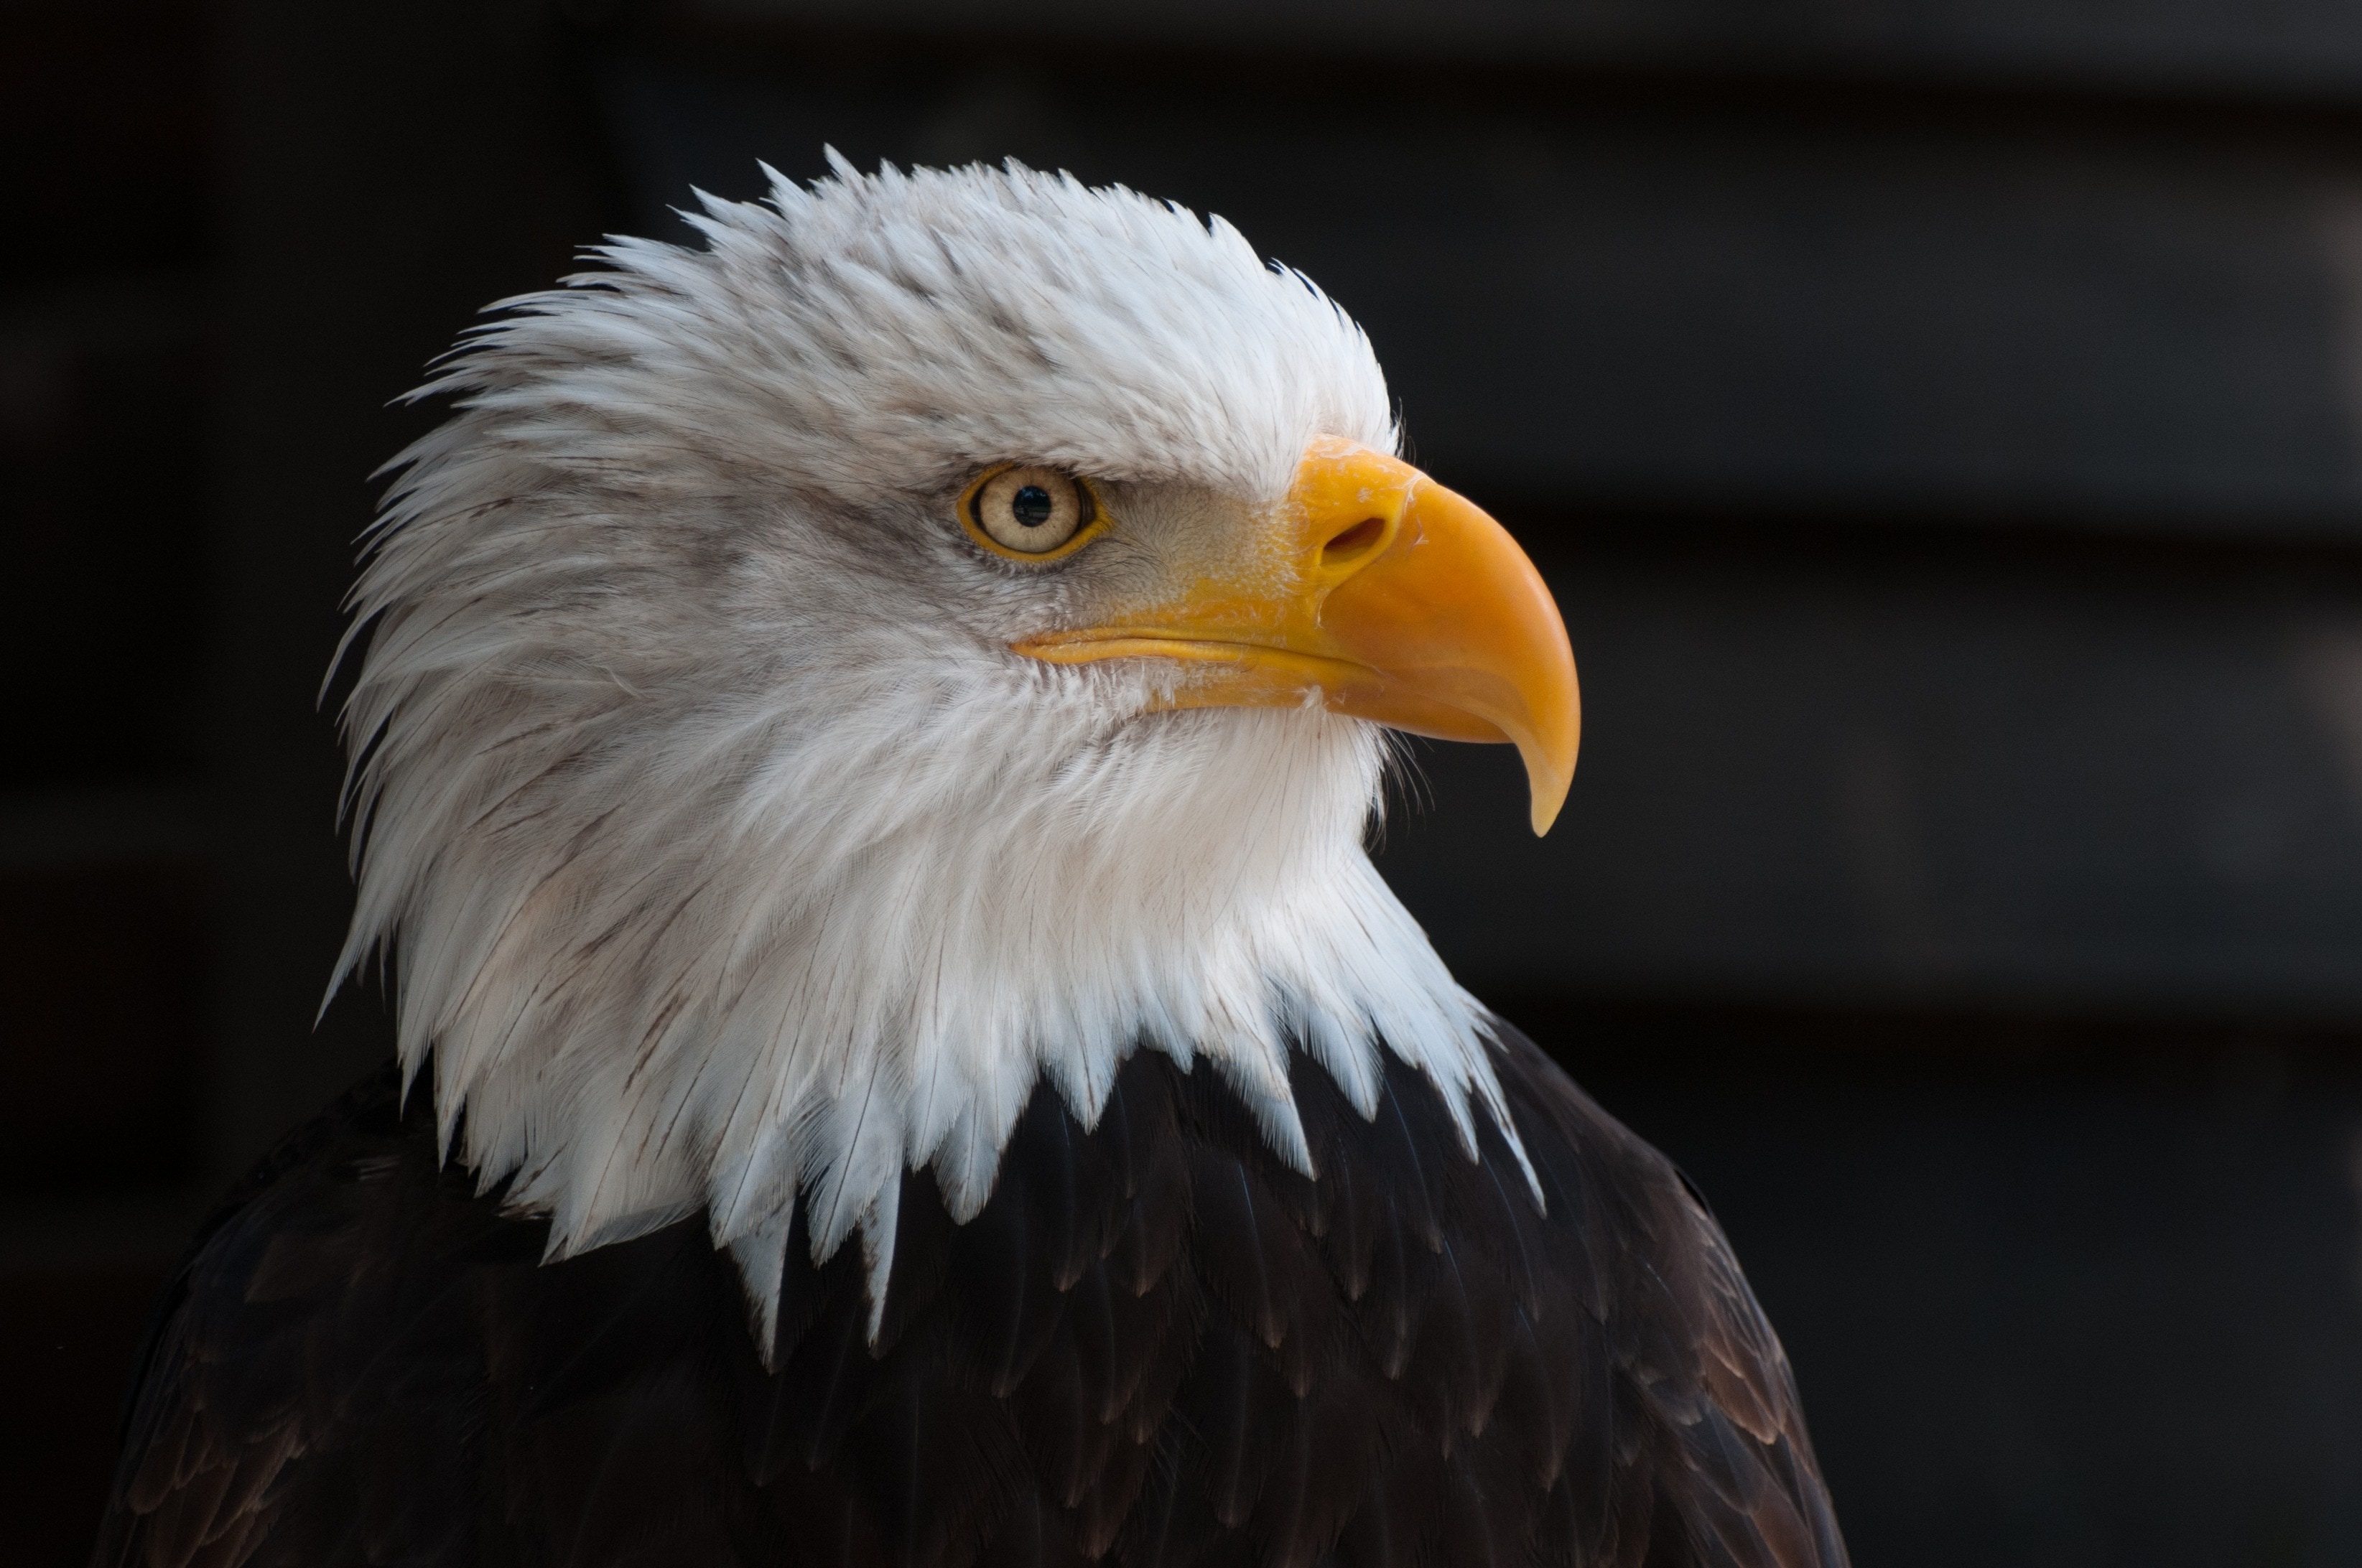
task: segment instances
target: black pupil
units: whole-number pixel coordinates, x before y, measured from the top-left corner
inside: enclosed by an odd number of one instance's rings
[[[1053,499],[1047,490],[1038,486],[1028,485],[1017,490],[1010,504],[1012,513],[1019,525],[1029,529],[1040,527],[1050,520],[1054,510]]]

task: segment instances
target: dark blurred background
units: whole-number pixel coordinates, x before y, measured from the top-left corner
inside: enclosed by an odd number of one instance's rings
[[[1513,757],[1430,747],[1387,826],[1383,861],[1459,970],[1702,1182],[1787,1341],[1860,1564],[2362,1564],[2362,0],[713,0],[676,5],[7,0],[0,69],[8,186],[0,280],[0,1533],[12,1563],[78,1563],[104,1489],[120,1386],[151,1296],[202,1211],[235,1171],[388,1047],[382,1001],[348,996],[313,1023],[349,899],[333,816],[338,756],[315,699],[376,466],[434,416],[387,406],[487,301],[547,283],[603,231],[685,235],[668,212],[692,187],[753,195],[758,159],[811,176],[830,142],[859,163],[1017,158],[1216,210],[1326,285],[1374,334],[1423,465],[1508,520],[1550,573],[1572,626],[1588,704],[1584,762],[1558,830],[1529,839]]]

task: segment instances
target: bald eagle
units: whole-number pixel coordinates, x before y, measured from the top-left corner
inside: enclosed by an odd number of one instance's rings
[[[1016,168],[864,174],[837,160],[833,177],[697,212],[701,248],[623,239],[565,287],[507,302],[419,392],[453,399],[449,420],[400,455],[353,594],[347,730],[358,902],[339,980],[377,958],[393,971],[399,1059],[292,1136],[227,1198],[176,1276],[139,1366],[96,1561],[110,1565],[774,1564],[920,1568],[1844,1563],[1785,1358],[1707,1209],[1683,1178],[1454,981],[1364,853],[1394,729],[1518,747],[1540,832],[1568,791],[1579,722],[1569,641],[1541,577],[1492,518],[1408,465],[1372,345],[1313,283],[1180,207]]]

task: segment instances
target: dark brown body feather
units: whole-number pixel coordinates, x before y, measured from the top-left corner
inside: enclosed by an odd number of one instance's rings
[[[371,1082],[289,1142],[227,1204],[177,1278],[142,1365],[96,1562],[102,1567],[752,1563],[840,1568],[1021,1568],[1101,1561],[1138,1568],[1230,1565],[1838,1565],[1846,1562],[1782,1353],[1713,1222],[1672,1166],[1599,1110],[1528,1042],[1510,1036],[1498,1065],[1547,1209],[1489,1128],[1480,1162],[1465,1157],[1437,1093],[1396,1063],[1376,1121],[1363,1122],[1319,1069],[1300,1069],[1296,1086],[1319,1179],[1286,1168],[1220,1081],[1140,1052],[1088,1133],[1045,1087],[1021,1119],[984,1213],[954,1225],[925,1173],[907,1177],[883,1333],[871,1345],[856,1247],[816,1269],[791,1248],[771,1373],[750,1341],[739,1280],[695,1222],[543,1267],[544,1225],[511,1217],[436,1160],[429,1114],[400,1115],[392,1077]]]

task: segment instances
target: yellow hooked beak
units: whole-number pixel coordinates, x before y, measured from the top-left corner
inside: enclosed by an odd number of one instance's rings
[[[1545,833],[1561,809],[1575,766],[1581,719],[1576,674],[1565,628],[1540,573],[1502,527],[1476,506],[1398,459],[1341,439],[1322,437],[1308,449],[1289,495],[1247,550],[1212,568],[1180,596],[1117,624],[1050,633],[1016,642],[1015,651],[1052,663],[1076,663],[1119,658],[1172,659],[1187,666],[1162,705],[1175,707],[1320,705],[1332,711],[1445,740],[1516,743],[1528,771],[1534,831]]]

